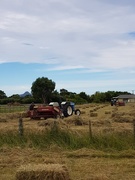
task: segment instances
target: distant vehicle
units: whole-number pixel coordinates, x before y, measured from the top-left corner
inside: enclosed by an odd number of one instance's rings
[[[123,101],[117,101],[116,104],[116,106],[125,106],[125,102]]]
[[[116,99],[111,99],[111,106],[115,105],[116,106],[125,106],[125,102],[123,101],[119,101]]]

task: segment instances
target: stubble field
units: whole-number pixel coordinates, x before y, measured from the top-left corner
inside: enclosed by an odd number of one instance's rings
[[[75,108],[79,108],[82,112],[80,118],[74,115],[70,117],[62,119],[57,119],[60,128],[63,130],[69,131],[78,136],[88,136],[92,142],[91,146],[80,145],[80,147],[70,148],[66,146],[59,145],[59,143],[52,143],[47,146],[40,148],[37,141],[37,146],[33,146],[30,141],[27,140],[27,143],[20,146],[18,143],[14,143],[12,138],[7,140],[0,141],[0,180],[12,180],[16,179],[16,174],[20,166],[26,167],[29,165],[34,168],[34,166],[47,164],[48,166],[52,164],[58,164],[63,165],[67,167],[69,173],[70,179],[75,180],[120,180],[130,180],[135,179],[135,165],[134,134],[134,130],[133,121],[135,118],[135,104],[126,104],[126,106],[116,107],[109,104],[88,104],[86,105],[79,105]],[[42,120],[30,120],[29,118],[25,118],[23,111],[22,113],[0,113],[0,136],[2,140],[2,135],[6,137],[9,132],[15,132],[19,137],[18,128],[18,121],[21,114],[23,119],[24,137],[28,132],[37,133],[37,132],[41,133],[52,128],[52,124],[54,123],[54,119]],[[95,135],[99,137],[104,135],[106,136],[98,146],[96,141],[100,138],[94,139]],[[116,139],[116,134],[122,138],[120,146]],[[129,137],[129,147],[127,142],[125,142],[123,137]],[[114,137],[109,141],[106,137]]]

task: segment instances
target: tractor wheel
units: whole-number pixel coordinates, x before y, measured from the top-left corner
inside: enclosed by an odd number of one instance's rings
[[[63,112],[64,116],[67,117],[72,115],[73,114],[73,110],[71,106],[69,105],[68,105],[64,107]]]
[[[80,116],[81,112],[79,109],[76,109],[75,111],[75,115]]]

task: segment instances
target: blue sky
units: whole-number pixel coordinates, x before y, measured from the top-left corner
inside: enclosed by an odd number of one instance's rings
[[[134,92],[135,88],[135,25],[135,0],[93,0],[26,0],[1,0],[0,3],[0,82],[0,90],[3,90],[6,94],[8,96],[15,94],[21,94],[27,91],[31,91],[32,83],[39,77],[46,77],[53,80],[56,84],[56,90],[63,88],[69,91],[78,93],[83,91],[90,95],[96,92],[96,91],[105,92],[109,90]]]

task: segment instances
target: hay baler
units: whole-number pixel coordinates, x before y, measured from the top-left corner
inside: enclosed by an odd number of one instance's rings
[[[63,102],[60,104],[57,102],[52,102],[50,103],[48,104],[50,105],[34,105],[32,109],[31,107],[27,113],[29,118],[30,117],[32,119],[38,119],[45,118],[43,119],[52,118],[60,118],[67,117],[73,115],[74,112],[76,115],[80,115],[81,113],[79,109],[76,109],[75,111],[75,104],[72,102]]]

